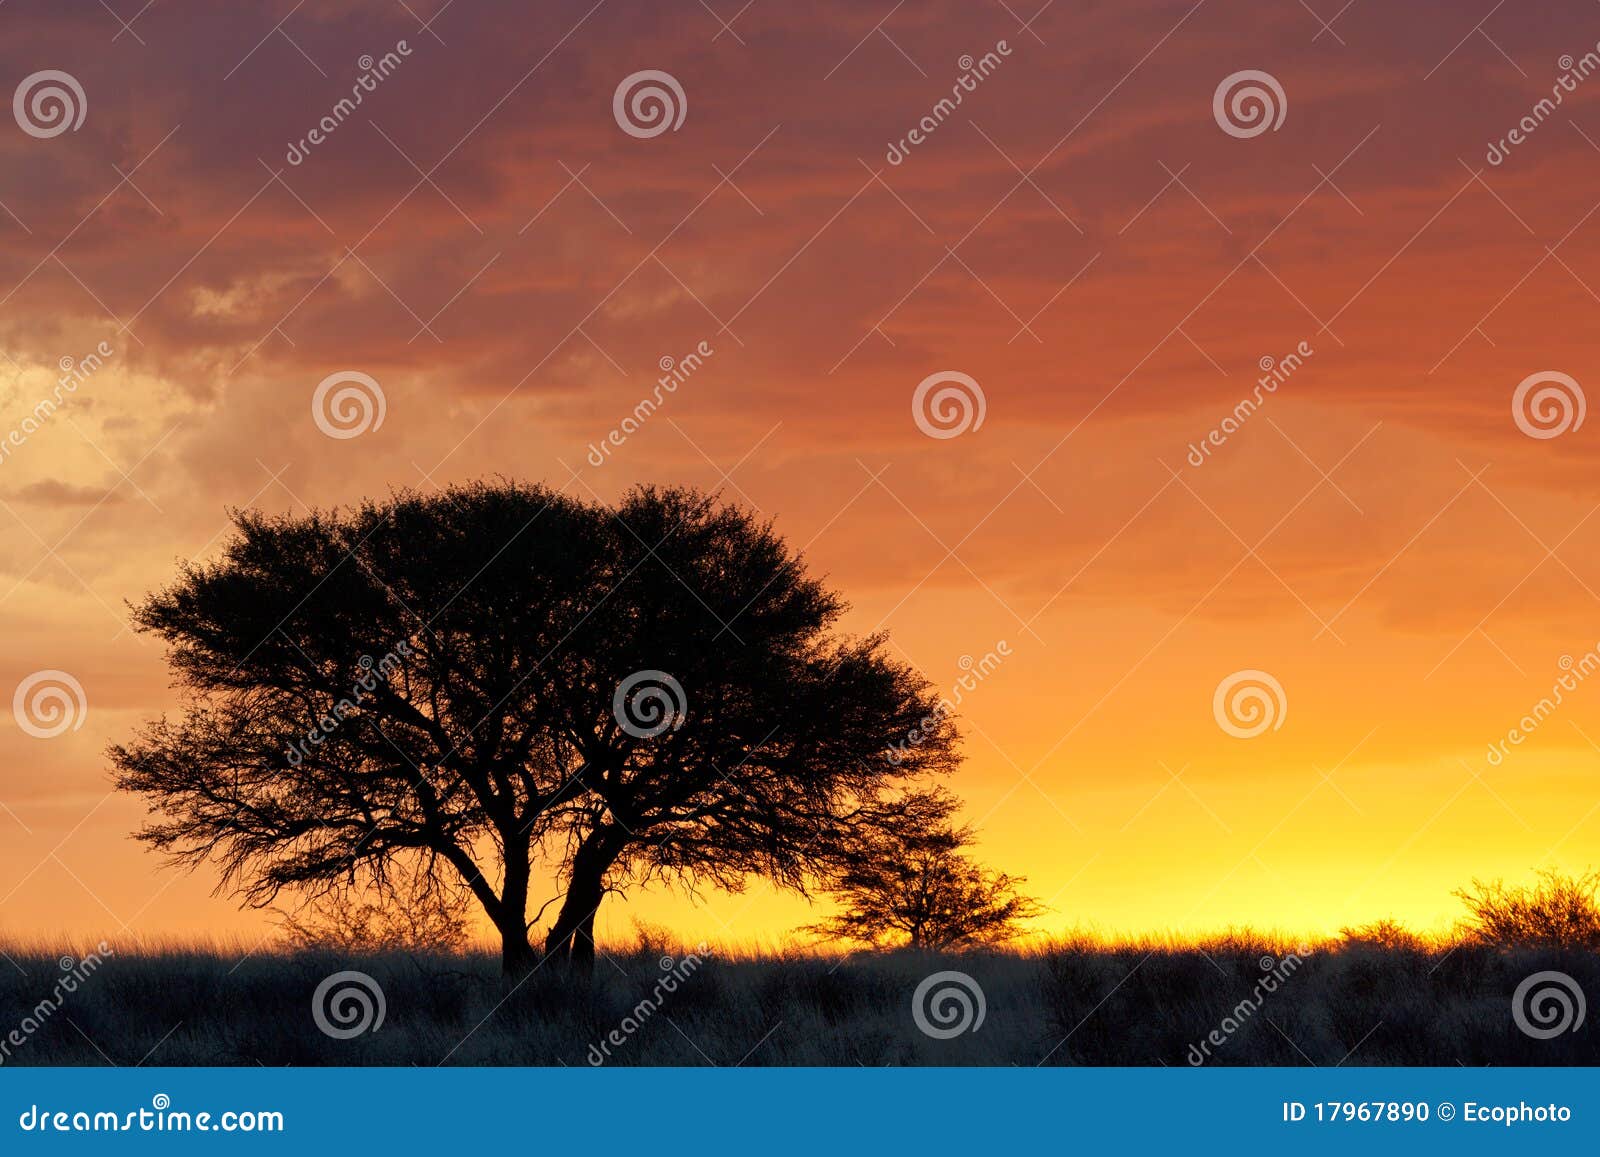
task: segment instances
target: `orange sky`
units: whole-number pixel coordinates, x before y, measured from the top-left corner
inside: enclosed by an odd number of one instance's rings
[[[1600,367],[1600,78],[1577,79],[1546,114],[1534,108],[1600,39],[1594,3],[1491,7],[1351,5],[1327,28],[1304,6],[1209,2],[1099,5],[968,3],[672,6],[611,0],[507,8],[437,0],[216,6],[160,0],[143,11],[13,0],[0,9],[4,91],[46,68],[70,73],[84,92],[84,123],[50,137],[0,119],[0,426],[0,598],[0,691],[41,670],[70,672],[88,701],[78,729],[39,739],[0,713],[0,936],[258,934],[266,924],[128,841],[142,807],[109,793],[104,747],[174,703],[159,643],[128,631],[125,605],[216,547],[230,505],[283,511],[498,473],[611,497],[638,480],[697,483],[761,508],[852,601],[851,630],[880,628],[941,687],[1004,639],[1012,653],[961,705],[967,764],[954,780],[994,867],[1027,875],[1054,928],[1191,931],[1239,922],[1310,931],[1388,914],[1438,928],[1467,879],[1600,865],[1600,678],[1584,683],[1496,766],[1486,751],[1600,643],[1600,418],[1536,439],[1513,420],[1513,391],[1529,376],[1555,370],[1593,393]],[[714,940],[772,939],[813,917],[801,901],[751,893],[606,902],[601,928],[624,936],[634,915]],[[684,92],[683,124],[653,137],[624,133],[611,106],[619,81],[644,68],[669,72]],[[316,384],[345,369],[372,375],[385,397],[382,426],[335,440],[312,419]],[[1218,726],[1212,694],[1237,670],[1266,670],[1284,690],[1281,727],[1247,740]],[[932,439],[912,419],[916,385],[941,370],[971,375],[986,399],[982,427]],[[1284,92],[1284,122],[1255,136],[1225,133],[1212,111],[1218,84],[1241,69],[1269,72]],[[599,468],[586,456],[654,388],[658,362],[704,343],[713,353]],[[1198,467],[1185,460],[1275,361],[1305,344],[1303,363]],[[400,40],[410,53],[297,165],[285,155]],[[999,64],[897,165],[885,156],[1001,40]],[[104,342],[113,352],[36,430],[23,427],[62,372]],[[1492,166],[1486,151],[1530,115],[1536,127]]]

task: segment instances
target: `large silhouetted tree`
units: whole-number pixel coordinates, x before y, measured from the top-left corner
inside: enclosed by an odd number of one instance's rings
[[[559,831],[566,842],[566,896],[547,938],[547,952],[569,950],[582,961],[591,952],[594,913],[606,888],[658,878],[737,890],[754,874],[800,890],[812,869],[832,862],[863,825],[891,822],[897,808],[895,789],[924,772],[952,767],[954,731],[924,679],[884,655],[881,637],[841,641],[829,633],[844,607],[839,597],[805,574],[799,560],[768,527],[692,492],[639,490],[618,503],[609,533],[619,613],[590,615],[561,655],[562,724],[584,754],[586,791],[573,799]],[[674,681],[663,689],[641,684],[642,698],[616,703],[618,680],[645,669],[663,672]],[[627,722],[633,708],[668,713],[645,730]],[[903,756],[889,749],[919,727],[930,736]]]
[[[160,719],[111,753],[120,786],[144,795],[156,816],[139,835],[186,866],[217,861],[226,886],[260,907],[284,890],[317,892],[357,878],[381,881],[398,859],[468,886],[502,937],[504,970],[521,974],[539,960],[528,942],[530,883],[545,865],[566,889],[545,949],[592,962],[594,914],[606,892],[651,878],[737,889],[753,874],[799,890],[836,866],[864,825],[892,825],[902,797],[923,775],[952,767],[954,730],[925,681],[885,654],[882,638],[849,639],[834,633],[843,605],[766,524],[694,491],[638,488],[613,506],[576,500],[538,485],[477,484],[305,516],[236,515],[236,533],[215,563],[184,566],[177,581],[135,608],[135,624],[165,639],[186,706],[179,720]],[[890,753],[915,728],[919,744]]]

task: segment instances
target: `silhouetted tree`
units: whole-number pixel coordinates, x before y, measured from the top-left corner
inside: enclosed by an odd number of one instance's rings
[[[1600,950],[1600,872],[1568,877],[1551,868],[1538,873],[1537,882],[1526,886],[1508,887],[1498,880],[1489,884],[1475,879],[1470,888],[1454,892],[1470,910],[1461,930],[1469,941],[1500,948],[1533,947]]]
[[[752,874],[803,892],[809,873],[835,861],[862,826],[891,824],[893,790],[925,773],[953,768],[955,730],[926,681],[884,653],[884,638],[838,639],[830,631],[845,608],[839,597],[805,574],[799,558],[765,525],[693,492],[642,489],[622,499],[609,526],[618,601],[625,612],[593,615],[580,627],[578,644],[561,650],[562,725],[583,754],[583,791],[567,808],[564,903],[547,938],[547,952],[569,950],[581,961],[591,955],[594,914],[606,889],[656,878],[739,890]],[[642,698],[614,701],[629,673],[653,669],[671,674],[675,686],[639,685]],[[653,706],[665,711],[644,734],[626,718]],[[889,748],[919,727],[926,738],[902,755]]]
[[[970,828],[954,828],[947,822],[954,803],[942,792],[917,796],[909,821],[859,831],[853,852],[825,889],[839,901],[839,911],[829,919],[808,929],[814,933],[876,946],[903,946],[932,950],[1001,942],[1021,934],[1021,923],[1043,913],[1042,905],[1017,891],[1026,879],[984,870],[963,853],[973,840]]]
[[[140,837],[189,867],[215,859],[229,888],[261,907],[283,890],[325,887],[415,856],[427,873],[455,873],[499,930],[508,974],[534,967],[527,911],[532,874],[544,854],[566,890],[546,947],[592,963],[594,915],[606,891],[652,877],[738,889],[752,873],[798,889],[838,857],[860,825],[888,823],[885,801],[917,777],[953,766],[954,729],[926,682],[885,654],[882,638],[844,639],[832,633],[844,606],[767,525],[692,491],[637,489],[613,506],[577,501],[539,485],[476,484],[307,516],[234,515],[237,532],[216,563],[184,566],[177,582],[134,609],[135,624],[166,639],[187,706],[180,721],[158,720],[111,754],[120,787],[143,794],[157,815]],[[890,746],[921,724],[921,743],[891,759]]]

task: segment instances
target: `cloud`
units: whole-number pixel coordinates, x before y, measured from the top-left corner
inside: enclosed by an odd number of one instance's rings
[[[639,480],[694,482],[760,507],[854,603],[851,629],[882,627],[931,666],[1008,636],[1043,656],[982,726],[1006,757],[975,746],[975,778],[996,797],[1038,757],[1045,782],[1093,765],[1134,783],[1190,741],[1216,673],[1266,663],[1338,670],[1322,696],[1291,692],[1316,741],[1354,743],[1372,714],[1422,702],[1373,743],[1400,757],[1463,742],[1460,703],[1521,710],[1524,672],[1543,671],[1593,613],[1597,417],[1559,439],[1528,438],[1510,413],[1516,383],[1541,369],[1572,373],[1595,400],[1600,222],[1593,209],[1600,82],[1589,82],[1499,166],[1483,158],[1558,75],[1557,61],[1600,40],[1593,6],[1566,0],[1529,21],[1505,7],[1475,37],[1455,5],[1351,6],[1327,27],[1299,5],[1050,4],[1026,25],[1003,5],[909,4],[888,16],[843,3],[706,10],[616,0],[499,8],[386,3],[149,6],[125,33],[104,9],[9,0],[0,76],[65,69],[88,95],[83,128],[44,140],[0,121],[0,434],[17,428],[72,360],[108,341],[116,356],[5,460],[0,602],[14,678],[40,667],[117,672],[118,719],[93,715],[85,751],[169,704],[158,643],[127,631],[125,605],[216,550],[232,506],[298,511],[501,472],[610,496]],[[947,441],[925,437],[910,413],[916,383],[942,369],[971,374],[986,395],[983,428]],[[1211,97],[1223,76],[1269,69],[1288,95],[1282,129],[1240,140],[1215,124]],[[351,440],[326,437],[311,414],[316,384],[343,369],[372,375],[386,398],[384,425]],[[687,96],[682,128],[641,140],[612,119],[617,83],[642,68],[670,71]],[[597,468],[587,454],[655,389],[662,362],[704,343],[716,352]],[[1196,468],[1186,456],[1256,391],[1261,362],[1304,344],[1315,352]],[[956,90],[962,102],[896,164],[885,154]],[[1004,41],[1005,62],[968,89],[961,62]],[[65,789],[81,793],[99,772],[92,755],[60,766]],[[409,52],[370,89],[358,79],[403,40]],[[1299,739],[1305,763],[1342,757]]]
[[[125,496],[113,491],[109,493],[107,486],[90,484],[73,484],[58,480],[44,480],[27,484],[16,491],[15,497],[25,503],[42,506],[57,507],[91,507],[106,503],[119,503],[125,501]]]

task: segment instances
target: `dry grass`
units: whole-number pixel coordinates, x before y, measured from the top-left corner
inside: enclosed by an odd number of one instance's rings
[[[167,947],[110,957],[0,1061],[30,1065],[586,1065],[593,1046],[633,1018],[640,1022],[605,1062],[622,1065],[1174,1065],[1192,1063],[1192,1047],[1236,1021],[1205,1063],[1235,1065],[1567,1065],[1600,1063],[1600,1030],[1592,1016],[1576,1031],[1539,1041],[1516,1029],[1511,1016],[1512,992],[1527,975],[1549,969],[1563,971],[1591,996],[1600,995],[1600,955],[1584,950],[1505,950],[1467,943],[1389,946],[1353,941],[1313,945],[1259,1006],[1240,1018],[1240,1004],[1297,949],[1281,939],[1240,933],[1191,944],[1159,939],[1110,945],[1079,937],[1008,952],[926,955],[907,953],[830,957],[806,953],[712,954],[642,1018],[636,1011],[665,975],[659,958],[683,954],[657,941],[602,956],[592,985],[545,967],[517,987],[502,982],[492,954],[418,955],[391,952],[356,956],[313,951],[247,955],[245,946]],[[344,968],[367,972],[382,987],[387,1009],[382,1029],[343,1041],[324,1035],[312,1018],[312,994],[321,980]],[[981,1029],[941,1041],[923,1034],[912,1019],[912,996],[920,980],[942,969],[961,970],[982,986],[988,1011]],[[29,1019],[60,977],[59,951],[35,943],[7,948],[15,967],[0,960],[0,1038]]]

